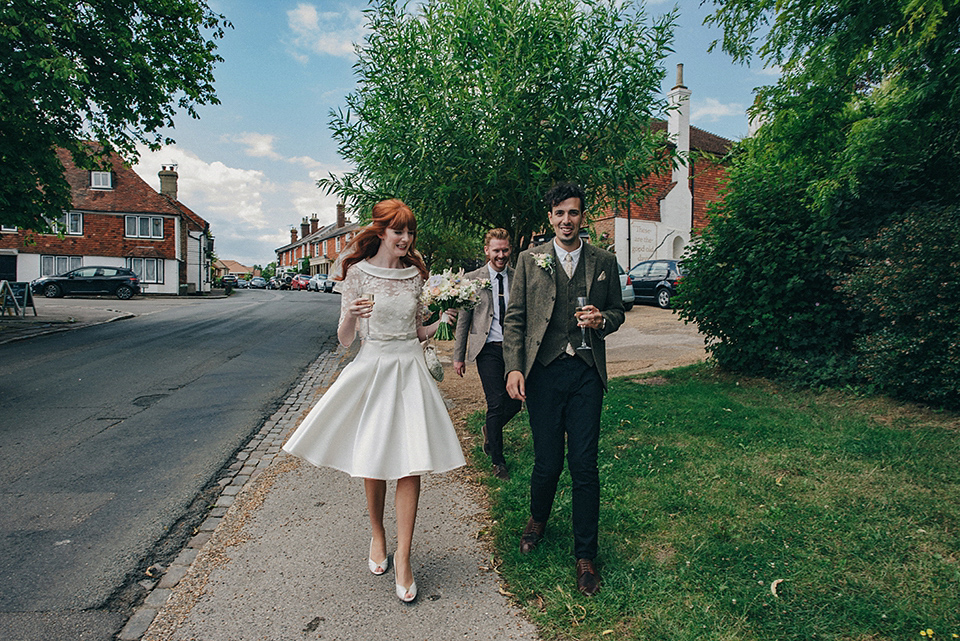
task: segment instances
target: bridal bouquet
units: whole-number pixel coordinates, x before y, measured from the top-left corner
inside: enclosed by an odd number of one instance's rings
[[[477,305],[480,299],[480,292],[491,287],[490,281],[486,279],[473,280],[464,278],[463,269],[456,273],[446,269],[443,273],[431,275],[424,285],[421,297],[421,303],[430,310],[436,312],[441,312],[441,321],[435,336],[435,340],[450,340],[454,338],[452,326],[445,319],[442,313],[450,309],[470,309]]]

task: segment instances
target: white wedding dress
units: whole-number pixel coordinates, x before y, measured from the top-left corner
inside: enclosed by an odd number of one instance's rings
[[[363,293],[374,293],[374,307],[369,319],[358,319],[357,324],[364,341],[357,356],[343,371],[284,445],[282,449],[315,465],[335,468],[355,477],[393,479],[432,472],[440,473],[465,465],[458,438],[436,384],[427,369],[416,331],[423,317],[419,299],[423,282],[416,267],[393,269],[377,267],[363,261],[351,266],[338,288],[342,295],[340,322],[345,318],[349,304]]]

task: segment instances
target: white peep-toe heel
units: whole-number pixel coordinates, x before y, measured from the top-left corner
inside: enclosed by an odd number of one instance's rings
[[[373,539],[371,539],[370,549],[370,553],[368,556],[368,567],[371,573],[378,576],[385,574],[389,566],[389,555],[382,561],[378,563],[372,559],[372,553]]]
[[[417,587],[415,579],[407,589],[399,583],[396,584],[396,592],[398,597],[402,602],[409,603],[415,600],[417,596]]]

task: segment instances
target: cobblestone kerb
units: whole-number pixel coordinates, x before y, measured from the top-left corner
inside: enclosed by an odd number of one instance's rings
[[[186,576],[200,549],[209,542],[214,532],[244,486],[259,476],[274,460],[289,435],[319,398],[332,383],[342,369],[357,353],[356,345],[348,350],[338,346],[334,336],[324,343],[325,350],[306,370],[277,411],[266,420],[260,429],[236,455],[219,482],[222,489],[220,495],[196,534],[171,564],[165,568],[153,567],[163,574],[148,587],[149,592],[116,638],[120,641],[137,641],[144,635],[181,579]]]

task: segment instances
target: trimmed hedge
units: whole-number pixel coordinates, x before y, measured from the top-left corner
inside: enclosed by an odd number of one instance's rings
[[[960,207],[918,208],[904,219],[882,229],[875,238],[866,243],[863,261],[852,273],[843,286],[851,305],[863,314],[863,328],[854,345],[858,356],[858,372],[875,390],[901,398],[960,410]]]

